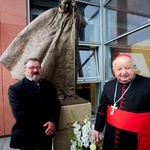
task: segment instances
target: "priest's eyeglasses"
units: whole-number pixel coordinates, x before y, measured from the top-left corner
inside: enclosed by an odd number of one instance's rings
[[[34,69],[39,70],[42,68],[39,66],[36,67],[32,66],[30,67],[26,67],[31,70],[36,70]]]

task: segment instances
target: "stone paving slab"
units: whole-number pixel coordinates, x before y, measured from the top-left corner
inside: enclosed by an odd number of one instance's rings
[[[10,137],[0,137],[0,150],[15,150],[9,147]],[[16,148],[16,150],[17,150],[17,149]]]

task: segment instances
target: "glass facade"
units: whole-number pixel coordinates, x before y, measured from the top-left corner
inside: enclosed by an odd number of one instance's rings
[[[150,77],[150,13],[150,1],[148,0],[141,1],[141,0],[83,0],[76,0],[79,8],[87,23],[86,27],[81,34],[79,38],[79,64],[78,75],[77,94],[92,103],[92,113],[94,118],[99,102],[99,100],[103,86],[107,81],[113,78],[113,74],[111,70],[111,63],[115,56],[121,53],[127,53],[132,56],[136,64],[136,72],[139,74]],[[28,15],[31,21],[40,14],[50,8],[57,7],[59,4],[59,0],[28,0],[29,6],[30,7]]]
[[[149,18],[150,11],[148,8],[148,6],[144,6],[144,10],[143,7],[143,3],[145,3],[145,1],[144,2],[139,0],[135,1],[136,0],[126,0],[122,1],[116,0],[112,0],[105,6],[106,10],[106,20],[110,20],[106,22],[107,28],[107,40],[114,38],[139,27],[145,24],[150,21]],[[148,2],[146,2],[147,4],[150,3],[148,0],[146,0]]]
[[[141,75],[150,77],[150,65],[149,61],[150,55],[150,46],[149,42],[150,34],[149,28],[150,30],[150,11],[148,8],[149,3],[150,5],[150,1],[146,0],[147,1],[133,0],[127,0],[121,1],[117,0],[113,0],[108,3],[107,3],[105,7],[106,17],[106,28],[107,28],[105,44],[107,51],[105,56],[107,60],[110,60],[106,64],[109,69],[110,70],[106,70],[106,79],[108,80],[113,77],[113,75],[111,69],[111,63],[115,56],[121,53],[127,53],[132,56],[133,59],[136,64],[136,73]]]
[[[80,39],[81,41],[92,42],[100,42],[100,33],[99,35],[100,31],[100,7],[92,5],[86,3],[86,4],[81,3],[80,5],[78,2],[78,8],[79,6],[80,10],[83,10],[80,12],[84,12],[81,14],[84,14],[84,17],[87,23],[85,30],[84,28],[84,32],[85,34],[84,39]]]

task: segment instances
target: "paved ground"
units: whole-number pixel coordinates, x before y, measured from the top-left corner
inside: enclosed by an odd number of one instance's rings
[[[0,150],[15,150],[9,147],[10,137],[9,136],[7,137],[0,137]],[[17,150],[17,149],[16,148],[16,150]]]

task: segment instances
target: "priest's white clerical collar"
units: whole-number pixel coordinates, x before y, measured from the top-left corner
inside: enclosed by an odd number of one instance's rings
[[[26,76],[27,79],[31,81],[36,82],[34,81],[29,77]],[[41,81],[41,80],[40,78],[37,82],[38,87],[39,85],[39,81]]]
[[[31,81],[32,81],[32,79],[26,76],[27,79]]]

